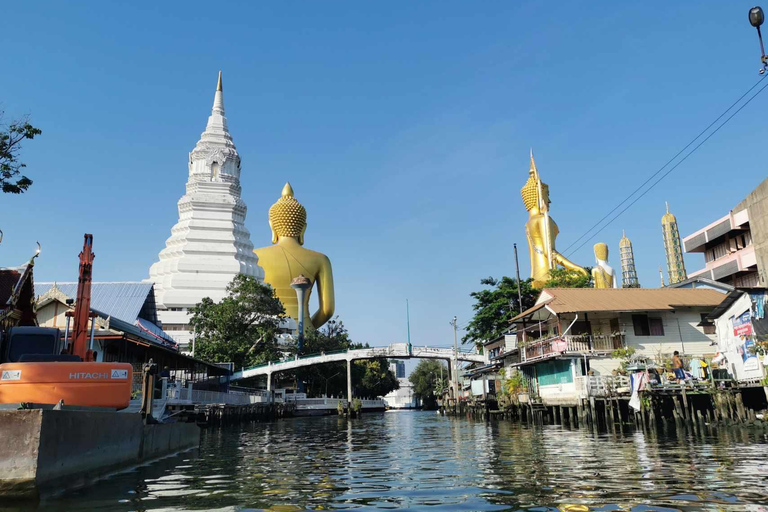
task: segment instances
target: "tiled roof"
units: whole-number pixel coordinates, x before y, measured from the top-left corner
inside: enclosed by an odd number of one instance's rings
[[[715,307],[726,298],[725,294],[710,289],[668,288],[649,289],[639,288],[598,289],[590,288],[547,288],[542,291],[542,297],[549,297],[553,299],[547,303],[547,307],[556,313],[611,311],[645,311],[672,310],[678,307]]]
[[[134,324],[152,289],[153,284],[149,282],[93,282],[91,293],[91,308],[123,321]],[[74,300],[77,295],[77,282],[56,282],[56,287],[64,294]],[[55,284],[52,282],[36,282],[35,287],[36,296],[42,296]]]

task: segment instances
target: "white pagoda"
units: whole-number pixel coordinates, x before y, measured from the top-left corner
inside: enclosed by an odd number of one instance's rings
[[[227,284],[239,273],[254,277],[263,282],[264,274],[258,263],[249,233],[244,224],[247,208],[241,197],[240,174],[240,158],[227,127],[223,99],[221,71],[220,71],[212,111],[205,130],[189,157],[189,173],[185,193],[178,202],[179,219],[172,229],[165,248],[159,253],[159,260],[151,266],[149,280],[154,282],[158,314],[164,330],[174,337],[183,351],[189,351],[192,338],[189,325],[189,310],[207,296],[217,302],[225,296]]]

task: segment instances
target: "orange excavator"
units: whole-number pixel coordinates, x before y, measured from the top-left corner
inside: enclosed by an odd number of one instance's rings
[[[92,251],[93,236],[86,233],[80,259],[79,276],[76,302],[72,315],[68,313],[67,328],[62,341],[59,329],[35,327],[14,327],[0,335],[0,404],[23,404],[28,407],[42,407],[59,404],[68,406],[109,408],[115,410],[123,409],[129,406],[132,384],[132,365],[125,363],[94,362],[93,340],[94,322],[90,310],[92,267],[95,255]],[[72,337],[69,343],[69,315],[73,321]],[[90,340],[88,330],[89,317],[91,321]]]

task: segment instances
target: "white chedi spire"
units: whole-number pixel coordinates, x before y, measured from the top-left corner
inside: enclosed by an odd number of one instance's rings
[[[228,129],[225,115],[221,71],[212,109],[205,130],[188,158],[189,171],[185,194],[178,202],[179,219],[172,229],[165,248],[159,253],[159,260],[151,266],[149,279],[155,283],[155,294],[160,317],[165,327],[173,326],[170,332],[183,346],[188,315],[171,314],[191,308],[207,296],[218,302],[225,294],[226,285],[239,273],[255,277],[263,282],[263,270],[259,267],[249,233],[244,224],[247,208],[241,197],[240,176],[240,158]]]

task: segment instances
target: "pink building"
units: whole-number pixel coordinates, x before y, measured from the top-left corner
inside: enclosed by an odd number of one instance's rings
[[[688,274],[689,278],[698,277],[721,282],[739,288],[766,287],[766,264],[768,264],[768,179],[766,179],[738,205],[726,215],[683,239],[684,250],[688,253],[704,253],[705,267]]]

